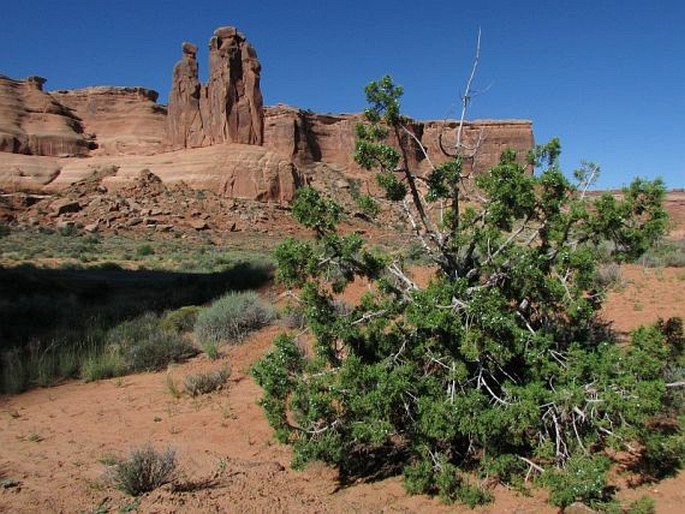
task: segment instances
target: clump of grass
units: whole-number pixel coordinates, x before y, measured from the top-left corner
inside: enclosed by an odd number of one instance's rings
[[[171,362],[178,362],[197,353],[189,341],[182,337],[177,333],[164,329],[160,320],[154,313],[147,313],[137,318],[121,323],[108,332],[107,337],[108,343],[119,348],[127,369],[131,371],[154,370],[161,369]]]
[[[211,341],[206,342],[202,343],[202,348],[205,353],[209,359],[213,361],[219,359],[221,355],[220,356],[219,346],[217,342]]]
[[[174,379],[172,375],[168,372],[166,376],[166,380],[165,381],[167,390],[173,397],[177,399],[181,397],[181,392],[178,388]]]
[[[199,314],[195,327],[195,334],[198,340],[203,343],[210,342],[239,342],[251,332],[265,326],[275,319],[276,315],[275,309],[270,305],[262,301],[255,292],[249,291],[237,293],[230,293],[221,297]]]
[[[226,366],[222,368],[214,371],[189,375],[185,379],[185,390],[189,395],[193,397],[209,393],[221,389],[228,379],[230,372]]]
[[[606,264],[600,264],[595,271],[595,280],[598,286],[604,289],[615,288],[620,288],[625,286],[625,283],[620,266],[615,263],[610,263]]]
[[[202,307],[193,305],[189,305],[166,313],[162,319],[161,324],[162,328],[168,330],[178,333],[192,331],[198,316],[202,309]]]
[[[137,496],[155,489],[174,480],[177,475],[177,460],[175,450],[171,448],[161,451],[157,451],[149,443],[142,447],[131,451],[129,458],[116,464],[109,470],[108,475],[110,479],[117,488],[132,496]]]
[[[111,345],[99,351],[92,352],[81,365],[81,376],[86,381],[92,381],[101,380],[118,376],[124,374],[126,370],[126,366],[118,347]]]
[[[153,247],[149,244],[142,244],[136,248],[136,255],[140,257],[149,256],[155,254],[155,251]]]

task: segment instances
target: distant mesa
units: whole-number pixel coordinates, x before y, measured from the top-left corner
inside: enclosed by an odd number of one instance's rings
[[[283,105],[265,108],[260,88],[261,66],[256,51],[241,32],[233,27],[219,27],[209,39],[208,80],[204,85],[199,80],[196,44],[186,42],[181,44],[181,58],[173,68],[172,83],[167,106],[157,104],[158,92],[142,87],[95,87],[44,92],[45,79],[35,75],[20,81],[0,75],[0,153],[0,188],[60,189],[82,178],[96,167],[120,166],[115,181],[132,180],[142,168],[149,168],[166,183],[183,181],[192,187],[210,189],[226,196],[288,203],[298,185],[317,178],[322,166],[363,182],[370,178],[353,161],[355,126],[362,118],[359,114],[319,114]],[[466,123],[466,141],[482,140],[480,150],[468,164],[475,172],[494,166],[504,148],[511,147],[523,156],[534,143],[531,121],[525,120],[487,120]],[[435,165],[446,160],[438,145],[439,137],[447,145],[455,138],[457,122],[449,121],[416,121],[410,125],[415,137],[409,164],[420,173],[428,172],[429,164],[417,141],[425,147]]]

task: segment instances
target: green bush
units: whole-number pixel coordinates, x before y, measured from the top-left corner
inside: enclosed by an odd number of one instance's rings
[[[237,293],[230,293],[218,299],[199,314],[195,326],[195,335],[200,342],[239,342],[251,332],[268,324],[275,319],[276,315],[275,309],[270,305],[263,302],[255,292],[249,291]]]
[[[149,256],[155,254],[155,251],[151,244],[142,244],[136,248],[136,255],[140,257]]]
[[[148,313],[135,319],[121,323],[109,331],[106,338],[109,345],[118,348],[125,364],[126,369],[130,371],[151,370],[161,369],[171,362],[177,362],[196,354],[197,352],[189,341],[175,332],[163,329],[161,320],[154,313]]]
[[[489,493],[470,484],[469,477],[480,475],[517,485],[531,476],[544,475],[552,503],[564,506],[576,501],[606,503],[611,496],[606,474],[617,449],[642,455],[639,472],[657,478],[676,472],[684,453],[681,423],[670,403],[664,379],[668,362],[680,360],[682,343],[676,323],[636,330],[629,344],[621,344],[599,316],[606,291],[598,283],[596,264],[599,253],[617,263],[634,262],[663,237],[667,222],[662,181],[634,180],[619,199],[608,193],[596,198],[586,194],[600,170],[587,162],[574,173],[575,182],[566,178],[559,167],[560,143],[556,139],[535,148],[525,160],[506,149],[495,167],[474,177],[468,168],[467,148],[456,145],[454,157],[420,176],[405,156],[411,154],[402,137],[411,126],[398,107],[402,90],[386,77],[367,86],[367,124],[358,126],[355,160],[363,167],[372,170],[389,206],[388,216],[401,214],[431,264],[431,276],[426,285],[418,284],[399,253],[383,253],[356,235],[337,230],[340,209],[320,192],[300,189],[293,205],[293,217],[315,232],[314,240],[287,240],[275,251],[280,281],[297,292],[313,342],[312,355],[299,352],[292,336],[280,334],[271,350],[253,368],[253,375],[264,392],[261,403],[278,440],[292,444],[295,466],[318,459],[334,465],[347,481],[381,473],[370,455],[392,455],[395,469],[404,469],[404,483],[409,491],[439,495],[445,502],[460,501],[473,505],[489,499]],[[337,307],[337,295],[360,277],[373,284],[354,306]],[[479,201],[462,201],[477,185]],[[391,133],[401,149],[386,144]],[[429,203],[441,201],[440,217]]]
[[[110,345],[99,351],[93,352],[81,363],[81,377],[86,381],[96,381],[119,376],[126,373],[127,367],[122,356],[119,347]]]
[[[192,331],[196,322],[198,316],[203,307],[191,305],[189,306],[184,306],[178,309],[166,313],[162,319],[161,326],[163,329],[173,331],[179,333]]]
[[[177,462],[175,450],[168,448],[162,452],[157,451],[149,444],[131,451],[129,458],[114,465],[108,472],[108,476],[117,488],[132,496],[138,496],[155,489],[174,480],[177,474]]]
[[[224,367],[214,371],[190,375],[186,376],[185,381],[185,390],[189,395],[194,397],[196,396],[210,393],[222,388],[228,379],[230,374],[228,368]]]

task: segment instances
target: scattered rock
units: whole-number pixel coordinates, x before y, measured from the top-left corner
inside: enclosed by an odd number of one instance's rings
[[[191,221],[190,222],[190,226],[194,229],[198,231],[206,230],[210,228],[206,221],[200,220],[193,220]]]
[[[563,510],[564,514],[599,514],[595,510],[580,502],[575,502],[567,507]]]
[[[70,213],[79,212],[82,208],[79,202],[71,199],[66,198],[61,200],[58,200],[52,203],[52,209],[54,213],[58,216],[62,215],[66,213]]]

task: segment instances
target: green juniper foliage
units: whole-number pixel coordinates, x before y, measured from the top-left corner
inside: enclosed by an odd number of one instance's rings
[[[671,322],[668,330],[681,329],[679,344],[668,344],[665,325],[637,330],[630,345],[619,345],[598,315],[606,290],[596,284],[595,262],[600,249],[618,261],[633,261],[664,234],[667,218],[661,203],[665,190],[662,181],[635,180],[619,199],[607,194],[592,201],[585,193],[599,172],[597,166],[585,162],[571,183],[559,169],[560,143],[555,139],[531,152],[526,166],[511,149],[504,152],[498,165],[475,178],[475,188],[465,174],[466,146],[456,146],[453,157],[420,181],[407,164],[408,122],[400,113],[399,100],[402,90],[386,77],[367,86],[367,123],[357,128],[356,161],[374,172],[388,204],[397,205],[436,273],[425,287],[417,286],[399,256],[371,251],[359,235],[342,235],[335,230],[342,210],[314,189],[299,190],[292,215],[316,232],[315,242],[288,240],[277,249],[278,279],[296,289],[314,342],[313,356],[305,357],[290,334],[277,337],[273,350],[254,366],[254,376],[264,390],[262,404],[279,440],[293,445],[295,467],[317,459],[339,467],[342,477],[377,476],[381,466],[403,474],[407,492],[439,495],[445,502],[460,501],[473,505],[489,500],[490,494],[475,484],[501,482],[518,486],[536,477],[551,490],[551,502],[563,506],[575,501],[600,502],[610,500],[607,478],[612,447],[633,453],[639,470],[657,478],[677,470],[684,451],[678,416],[683,404],[674,401],[664,378],[668,360],[682,366],[682,324]],[[375,285],[357,304],[341,311],[334,297],[358,277],[367,277]],[[476,189],[480,200],[465,208],[459,201]],[[431,202],[442,202],[444,214],[438,221],[429,208]]]

